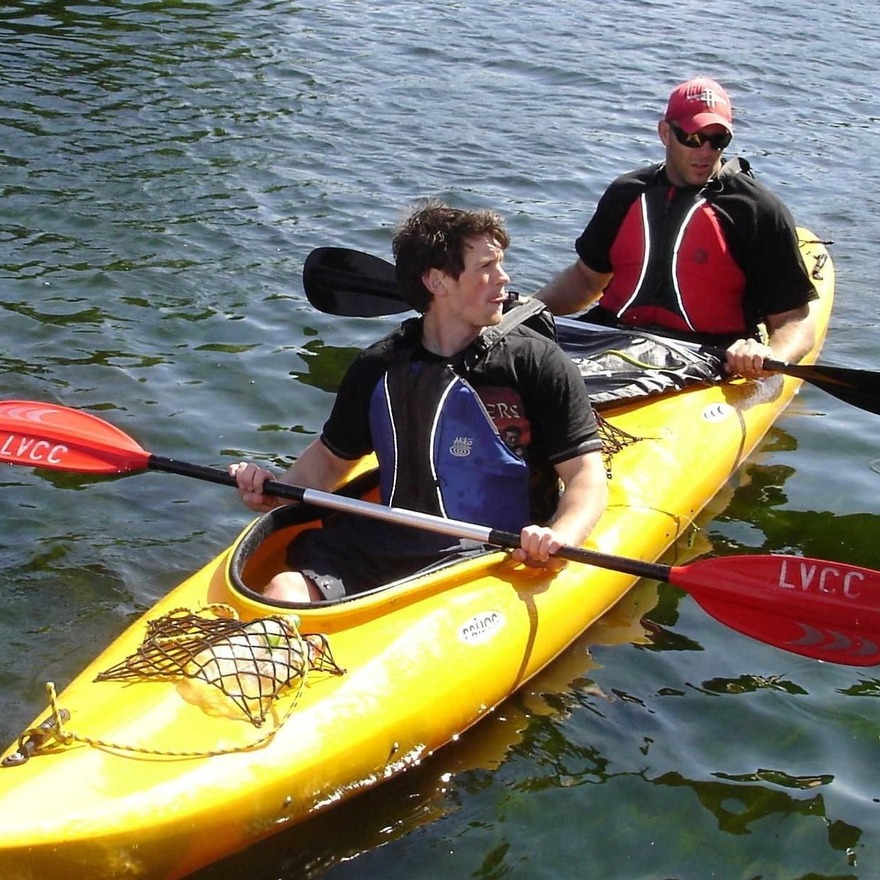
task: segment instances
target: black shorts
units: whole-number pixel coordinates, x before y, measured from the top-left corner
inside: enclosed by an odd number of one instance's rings
[[[335,599],[369,590],[409,576],[445,561],[484,553],[496,548],[479,542],[442,535],[415,528],[349,514],[340,513],[329,516],[322,527],[301,532],[287,547],[287,562],[291,569],[300,572],[315,584],[326,599]]]

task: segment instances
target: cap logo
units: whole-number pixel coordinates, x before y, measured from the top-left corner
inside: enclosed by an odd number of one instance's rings
[[[718,103],[723,105],[727,103],[725,99],[717,94],[710,88],[705,88],[696,94],[687,96],[688,101],[698,101],[710,108],[714,108]]]

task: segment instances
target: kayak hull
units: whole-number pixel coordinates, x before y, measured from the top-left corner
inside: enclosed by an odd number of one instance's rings
[[[339,603],[290,609],[265,604],[256,591],[283,563],[283,549],[296,531],[316,524],[291,508],[252,522],[235,543],[165,597],[111,645],[56,697],[50,690],[50,708],[34,722],[61,725],[25,761],[0,768],[0,875],[7,880],[43,880],[47,877],[126,877],[174,880],[328,808],[415,765],[474,725],[547,665],[628,592],[634,577],[572,562],[556,574],[516,565],[500,550]],[[605,409],[602,414],[613,427],[633,439],[611,457],[610,503],[588,545],[603,552],[652,561],[665,553],[757,445],[800,386],[799,380],[778,374],[758,382],[734,381]],[[139,651],[153,622],[182,608],[201,613],[221,607],[243,621],[296,613],[300,632],[324,634],[334,661],[345,672],[315,671],[280,694],[258,726],[227,700],[202,700],[184,692],[180,681],[95,681],[98,676]],[[833,269],[823,246],[802,229],[802,252],[822,296],[816,306],[820,338],[807,362],[814,360],[824,337],[833,296]],[[14,743],[5,754],[14,757],[20,744]]]

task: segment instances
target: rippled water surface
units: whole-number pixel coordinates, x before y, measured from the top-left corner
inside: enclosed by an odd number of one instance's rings
[[[610,177],[661,155],[654,125],[672,85],[698,72],[710,73],[730,87],[737,115],[736,149],[830,248],[838,275],[835,312],[824,361],[879,370],[877,256],[880,233],[880,80],[875,63],[880,17],[873,5],[831,0],[814,9],[781,2],[729,4],[631,0],[548,2],[193,2],[109,0],[102,2],[7,2],[0,7],[0,290],[3,397],[50,400],[100,413],[157,454],[221,466],[241,455],[283,465],[318,433],[342,371],[355,350],[393,326],[393,320],[332,319],[308,307],[299,279],[311,248],[336,243],[389,257],[390,229],[412,198],[428,194],[504,212],[514,237],[507,261],[518,290],[535,288],[572,258],[572,243]],[[421,767],[318,820],[199,873],[199,880],[294,878],[765,878],[875,878],[880,876],[877,781],[880,683],[874,671],[818,664],[739,637],[666,587],[642,583],[618,611],[485,723]],[[129,622],[228,543],[249,518],[232,491],[155,472],[107,481],[6,467],[0,474],[0,589],[0,738],[6,744],[43,708],[47,678],[63,685]],[[690,552],[793,552],[880,568],[878,419],[806,386],[753,459],[709,507]]]

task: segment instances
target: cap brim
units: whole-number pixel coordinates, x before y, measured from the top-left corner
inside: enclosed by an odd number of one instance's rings
[[[718,114],[709,112],[704,112],[691,117],[678,120],[674,120],[679,127],[688,133],[694,133],[705,127],[716,124],[724,127],[728,132],[733,133],[733,126],[731,121]]]

